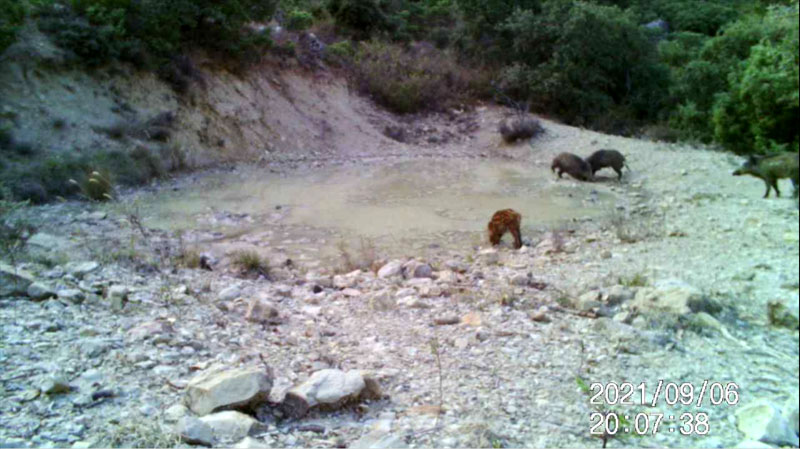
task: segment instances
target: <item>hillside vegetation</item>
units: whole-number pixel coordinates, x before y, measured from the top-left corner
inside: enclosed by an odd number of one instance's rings
[[[0,0],[0,53],[11,48],[29,26],[44,34],[67,55],[67,64],[90,73],[121,65],[155,73],[179,95],[185,95],[199,75],[190,54],[201,51],[226,70],[243,75],[256,64],[295,60],[309,70],[337,70],[347,75],[356,88],[392,112],[403,114],[458,109],[477,100],[491,99],[576,125],[620,135],[636,135],[670,141],[681,140],[714,144],[738,154],[798,151],[799,94],[798,81],[798,3],[745,0],[728,1],[644,0],[596,1],[521,0],[514,2],[495,0],[111,0]],[[36,199],[81,192],[60,172],[91,171],[99,164],[116,176],[107,156],[68,154],[62,162],[41,162],[36,174],[52,181],[43,190],[20,187],[19,173],[3,178],[24,197]],[[13,117],[0,116],[0,171],[36,154],[38,149],[13,140]],[[110,158],[137,169],[120,177],[129,183],[143,182],[165,171],[150,153],[140,150],[138,155],[123,154]]]

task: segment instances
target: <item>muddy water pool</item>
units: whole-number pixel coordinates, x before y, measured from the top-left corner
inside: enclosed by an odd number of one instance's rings
[[[285,174],[276,174],[257,167],[238,168],[235,172],[204,175],[176,191],[162,191],[139,198],[146,226],[187,231],[190,244],[227,250],[238,246],[250,246],[269,253],[281,253],[299,260],[319,260],[339,256],[342,247],[357,251],[368,247],[375,248],[381,256],[423,255],[430,250],[459,249],[483,243],[486,224],[495,210],[512,207],[523,215],[523,236],[567,221],[600,215],[613,208],[614,195],[598,192],[595,185],[566,180],[554,182],[555,176],[543,167],[526,166],[517,162],[453,159],[427,159],[361,166],[337,167]]]

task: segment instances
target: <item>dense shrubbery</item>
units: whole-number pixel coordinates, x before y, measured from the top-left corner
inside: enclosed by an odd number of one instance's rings
[[[775,42],[765,39],[751,49],[748,59],[735,67],[729,75],[730,90],[719,95],[714,103],[713,112],[714,138],[721,144],[738,153],[758,152],[763,153],[791,150],[798,151],[798,125],[800,118],[798,55],[797,24],[795,15],[793,38]]]
[[[607,118],[617,115],[628,120],[646,120],[655,118],[665,98],[668,81],[667,68],[657,61],[654,47],[643,29],[637,25],[632,17],[615,7],[601,6],[588,3],[548,3],[542,12],[521,11],[509,18],[501,28],[509,34],[508,55],[514,63],[504,70],[501,80],[504,87],[518,96],[530,98],[535,109],[553,113],[570,123],[591,125],[615,131],[619,124]]]
[[[763,153],[798,148],[798,134],[796,124],[800,118],[798,114],[798,10],[796,2],[793,7],[772,7],[764,14],[748,14],[724,27],[720,35],[710,38],[688,33],[677,33],[660,46],[661,56],[672,68],[670,124],[682,133],[683,137],[708,142],[714,141],[737,153]]]
[[[68,5],[52,0],[42,0],[37,10],[40,28],[52,34],[58,44],[73,51],[85,62],[91,65],[101,64],[115,59],[127,60],[150,66],[157,66],[183,51],[187,46],[199,46],[216,52],[232,59],[245,59],[253,57],[259,50],[270,43],[269,35],[245,27],[249,22],[271,18],[276,4],[274,0],[138,0],[72,0]]]
[[[306,29],[312,25],[314,19],[312,14],[308,12],[299,10],[293,10],[289,13],[286,26],[290,30],[297,31],[301,31]]]
[[[24,5],[17,0],[0,0],[0,53],[6,49],[14,41],[19,27],[23,22],[26,12]]]

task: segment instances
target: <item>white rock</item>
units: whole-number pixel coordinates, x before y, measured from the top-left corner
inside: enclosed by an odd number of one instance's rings
[[[0,262],[0,297],[13,296],[22,296],[27,294],[27,289],[35,280],[33,275],[24,270],[15,268],[15,267]]]
[[[322,405],[327,406],[338,406],[357,398],[367,389],[367,383],[363,375],[357,371],[344,372],[336,369],[325,369],[316,372],[306,381],[288,391],[281,406],[282,410],[291,417],[299,418],[305,415],[310,408]]]
[[[83,302],[85,298],[84,292],[78,289],[66,289],[58,291],[58,295],[59,299],[65,300],[75,304],[79,304]]]
[[[232,301],[236,299],[241,295],[241,290],[235,286],[231,286],[224,289],[220,292],[218,297],[220,301]]]
[[[748,439],[757,440],[762,442],[781,446],[788,445],[793,447],[797,447],[799,443],[798,438],[787,419],[782,416],[780,411],[777,406],[769,402],[762,400],[745,406],[738,409],[735,413],[737,420],[737,427]]]
[[[161,321],[148,321],[131,328],[126,332],[127,336],[133,340],[141,340],[151,338],[157,335],[169,334],[174,331],[173,327],[169,323]]]
[[[292,287],[283,284],[279,284],[274,287],[275,288],[275,292],[278,296],[285,297],[291,297],[292,293]]]
[[[49,250],[63,250],[71,246],[71,244],[68,239],[41,232],[38,232],[32,236],[27,240],[27,244]]]
[[[520,286],[526,286],[528,283],[529,279],[526,274],[520,273],[515,273],[509,278],[509,282],[511,285]]]
[[[718,331],[721,331],[722,325],[718,320],[709,314],[704,312],[700,312],[691,315],[690,319],[690,323],[694,326],[700,329],[710,329]]]
[[[389,278],[401,274],[403,263],[398,260],[392,260],[379,269],[378,273],[378,277],[382,279]]]
[[[38,301],[57,296],[56,295],[55,291],[49,286],[39,282],[34,282],[28,286],[27,291],[27,295],[32,299]]]
[[[608,290],[607,295],[607,299],[606,301],[608,305],[613,306],[617,305],[624,302],[631,300],[635,295],[633,291],[629,288],[621,285],[614,285]]]
[[[171,406],[164,411],[164,420],[167,422],[176,422],[187,415],[189,411],[187,407],[182,404],[176,404]]]
[[[272,385],[272,375],[261,368],[240,368],[225,370],[215,369],[202,373],[191,380],[186,387],[185,402],[188,408],[200,416],[205,415],[221,407],[235,407],[260,403],[268,399]]]
[[[576,302],[575,306],[578,310],[587,311],[598,308],[602,306],[601,299],[602,296],[600,292],[596,290],[592,290],[581,295]]]
[[[362,295],[362,292],[356,289],[352,288],[346,288],[341,291],[341,292],[344,296],[353,298],[354,297],[358,297]]]
[[[255,449],[268,448],[272,446],[263,441],[250,437],[246,437],[240,441],[233,446],[233,448],[238,449]]]
[[[92,261],[88,261],[86,262],[71,262],[66,264],[65,268],[68,273],[73,276],[77,278],[83,278],[85,275],[93,272],[100,268],[99,263]]]
[[[354,287],[356,284],[356,278],[352,277],[348,277],[343,275],[335,275],[333,278],[333,286],[336,288],[342,289]]]
[[[496,249],[493,248],[483,249],[483,250],[479,251],[478,255],[478,259],[485,264],[490,265],[496,264],[499,260],[499,255]]]
[[[456,283],[458,280],[458,274],[453,271],[447,270],[443,270],[438,273],[438,280],[441,282],[452,284]]]
[[[237,411],[223,411],[201,417],[200,420],[210,427],[215,439],[220,442],[231,442],[240,440],[248,435],[252,427],[259,422],[252,417]]]
[[[741,449],[773,449],[774,446],[758,441],[754,440],[744,440],[736,445],[734,448]]]
[[[800,434],[800,414],[798,397],[798,393],[796,392],[785,402],[782,415],[788,419],[790,426],[793,426],[794,434]]]
[[[657,282],[655,287],[645,287],[639,289],[630,304],[634,310],[644,313],[656,312],[683,315],[693,312],[702,312],[716,313],[714,309],[718,307],[697,289],[679,281],[670,281]]]
[[[213,446],[215,443],[211,428],[205,423],[194,417],[188,416],[180,419],[176,427],[176,431],[182,440],[190,444],[197,444],[205,446]]]
[[[382,311],[393,309],[395,306],[395,302],[392,298],[391,293],[389,289],[383,289],[368,295],[368,304],[372,310],[384,310]]]
[[[254,298],[249,301],[245,317],[247,321],[264,324],[276,322],[279,315],[278,310],[268,301],[258,298]]]
[[[413,295],[416,293],[416,289],[409,287],[404,287],[406,288],[402,288],[395,293],[395,296],[399,298],[408,296]]]
[[[111,304],[111,308],[118,311],[122,309],[124,305],[128,298],[129,290],[127,286],[121,285],[114,285],[109,288],[107,296]]]
[[[405,284],[410,287],[417,289],[426,286],[433,286],[433,280],[429,278],[413,278],[406,281]]]
[[[431,308],[429,304],[419,298],[415,296],[408,296],[397,300],[397,305],[410,308],[420,308],[424,309]]]
[[[402,448],[407,448],[408,446],[402,436],[375,430],[363,436],[351,444],[349,447],[353,449],[379,449]]]
[[[461,262],[456,260],[447,260],[444,265],[450,270],[454,272],[465,272],[469,268],[467,264]]]
[[[332,278],[329,276],[323,276],[313,272],[310,272],[306,274],[305,278],[308,283],[319,285],[320,287],[327,288],[332,288],[333,286]]]

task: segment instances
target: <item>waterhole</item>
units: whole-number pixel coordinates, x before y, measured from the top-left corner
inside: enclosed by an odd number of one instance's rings
[[[426,251],[459,250],[484,243],[486,223],[497,209],[513,208],[523,215],[522,234],[529,237],[537,230],[558,226],[566,221],[599,215],[613,207],[613,195],[597,192],[593,185],[565,179],[554,183],[555,176],[548,169],[504,161],[441,159],[408,161],[353,167],[338,167],[285,175],[254,167],[239,169],[232,173],[206,175],[177,191],[165,191],[149,195],[140,201],[145,224],[152,227],[187,231],[187,243],[201,250],[249,246],[272,254],[279,253],[300,261],[331,260],[341,256],[344,250],[353,253],[372,251],[384,257],[425,255]]]

